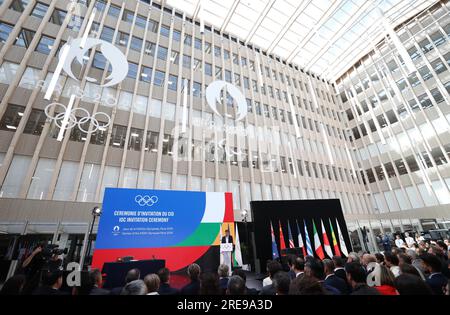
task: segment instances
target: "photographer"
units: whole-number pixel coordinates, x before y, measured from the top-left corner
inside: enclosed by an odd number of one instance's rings
[[[57,249],[58,245],[47,245],[43,242],[40,242],[35,248],[31,254],[24,260],[22,264],[22,268],[24,268],[26,279],[26,283],[22,293],[27,294],[31,294],[39,285],[41,278],[41,274],[43,270],[48,271],[55,271],[60,270],[62,265],[62,261],[59,257],[60,254],[62,254],[61,250]]]

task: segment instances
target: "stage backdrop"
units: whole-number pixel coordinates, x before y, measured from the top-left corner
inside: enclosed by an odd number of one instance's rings
[[[115,262],[119,257],[132,256],[137,260],[150,259],[165,259],[167,267],[172,271],[180,270],[192,263],[196,262],[206,269],[216,269],[220,259],[219,251],[220,235],[230,225],[230,230],[234,231],[234,219],[231,193],[152,190],[132,189],[106,188],[93,259],[92,267],[102,269],[104,262]]]
[[[261,270],[265,271],[265,264],[267,260],[272,259],[272,247],[270,222],[272,222],[276,242],[280,253],[280,239],[279,224],[281,223],[284,238],[287,248],[289,248],[288,221],[290,226],[295,247],[298,247],[298,238],[297,221],[305,247],[306,243],[304,228],[304,222],[306,222],[307,229],[312,248],[314,253],[314,244],[313,219],[323,247],[323,241],[321,223],[322,218],[328,238],[333,250],[332,236],[330,226],[330,219],[333,226],[333,230],[336,236],[338,245],[339,243],[338,229],[336,225],[336,219],[339,224],[347,249],[351,252],[351,245],[345,221],[339,199],[324,199],[322,200],[297,200],[275,201],[253,201],[250,203],[254,225],[255,234],[256,252],[257,257],[260,261]]]

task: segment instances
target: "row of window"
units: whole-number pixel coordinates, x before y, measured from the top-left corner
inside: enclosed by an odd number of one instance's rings
[[[200,161],[204,159],[213,163],[218,156],[220,163],[230,162],[233,166],[241,162],[243,167],[249,167],[248,149],[239,152],[237,148],[224,149],[226,144],[219,148],[206,140],[204,144],[196,140],[189,144],[187,139],[181,137],[177,142],[177,157]],[[326,165],[319,163],[297,160],[298,169],[301,176],[305,176],[332,180],[354,182],[354,178],[350,174],[349,170],[344,168]],[[126,141],[127,127],[122,125],[114,124],[109,145],[113,147],[137,151],[142,151],[144,129],[131,128],[128,143]],[[279,162],[274,154],[261,152],[261,160],[257,152],[253,151],[252,167],[269,171],[296,174],[291,158],[280,156]],[[15,131],[23,115],[24,107],[10,104],[0,122],[0,130]],[[24,129],[24,134],[40,135],[46,121],[45,113],[41,110],[33,109]],[[90,144],[105,145],[107,137],[107,128],[103,127],[105,123],[100,121],[100,128],[91,134]],[[158,146],[159,132],[148,131],[146,137],[146,144],[144,150],[150,152],[157,152]],[[163,140],[162,155],[174,156],[174,139],[172,135],[165,134]],[[87,139],[86,133],[75,127],[70,130],[70,140],[84,143]],[[53,122],[50,131],[50,137],[57,138],[60,129]],[[81,126],[84,130],[88,130],[90,121]]]
[[[442,165],[448,163],[441,149],[439,148],[435,148],[431,150],[431,158],[426,151],[422,152],[416,156],[412,155],[405,157],[405,160],[400,159],[394,161],[394,164],[390,162],[383,164],[383,166],[377,166],[373,169],[369,169],[365,170],[369,183],[372,183],[376,181],[376,177],[380,181],[389,178],[396,177],[398,172],[399,175],[403,175],[408,174],[408,170],[406,166],[405,167],[405,161],[408,166],[410,171],[413,173],[422,169],[432,168],[433,166],[431,159],[432,158],[437,166]],[[447,144],[444,148],[449,159],[450,159],[450,144]],[[361,173],[363,180],[365,176]],[[394,169],[394,165],[397,172],[397,174]]]

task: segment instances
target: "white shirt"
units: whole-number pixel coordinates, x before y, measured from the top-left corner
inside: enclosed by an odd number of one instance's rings
[[[271,281],[270,277],[267,277],[263,279],[263,287],[269,285],[273,284],[272,283],[272,279]]]
[[[302,271],[295,274],[296,278],[297,277],[302,274],[304,274],[304,272]]]
[[[390,271],[395,275],[393,276],[398,277],[400,274],[400,270],[399,266],[392,266],[391,268],[390,266]]]
[[[159,295],[159,293],[157,292],[152,292],[150,293],[146,294],[148,295]]]
[[[398,248],[400,248],[404,246],[404,241],[401,239],[397,239],[396,238],[395,243]]]
[[[335,272],[338,270],[342,270],[340,269],[345,270],[343,267],[338,267],[334,269],[334,273]]]
[[[413,238],[409,236],[405,238],[406,242],[406,243],[408,247],[412,247],[412,246],[415,242]]]

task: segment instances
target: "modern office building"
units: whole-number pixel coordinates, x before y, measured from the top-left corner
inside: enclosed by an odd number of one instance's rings
[[[2,256],[15,260],[8,251],[13,242],[29,242],[42,238],[58,240],[69,248],[72,259],[80,258],[91,220],[91,208],[101,204],[105,187],[112,187],[233,192],[236,222],[249,219],[250,200],[339,198],[354,241],[365,247],[360,227],[367,227],[369,247],[376,246],[375,235],[380,232],[447,228],[450,215],[450,128],[450,1],[444,1],[261,1],[140,1],[98,0],[71,2],[67,0],[3,0],[0,7],[0,223]],[[69,58],[68,67],[59,60]]]

